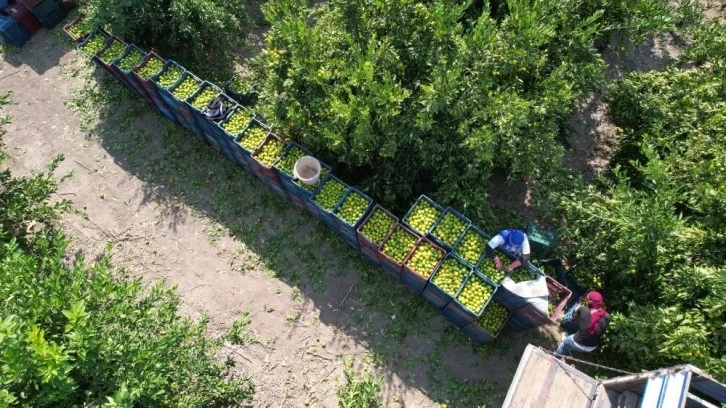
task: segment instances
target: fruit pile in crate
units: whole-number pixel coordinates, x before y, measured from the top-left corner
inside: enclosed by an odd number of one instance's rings
[[[412,251],[420,237],[412,231],[401,224],[397,224],[381,246],[379,259],[382,267],[396,280],[400,280],[403,263],[410,252]]]
[[[404,266],[402,270],[401,280],[405,286],[414,293],[418,294],[422,293],[429,279],[444,256],[445,251],[426,238],[421,238],[409,256],[404,262]]]

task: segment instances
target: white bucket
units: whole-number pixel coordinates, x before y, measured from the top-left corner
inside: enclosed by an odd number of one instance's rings
[[[313,157],[309,156],[302,156],[295,164],[293,170],[293,175],[295,179],[299,179],[303,183],[309,185],[315,185],[319,180],[321,170],[321,166],[319,161]]]

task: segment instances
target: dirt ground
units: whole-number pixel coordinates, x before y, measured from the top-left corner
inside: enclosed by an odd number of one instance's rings
[[[59,27],[40,31],[18,52],[4,53],[0,59],[0,92],[11,91],[14,104],[2,107],[0,114],[13,117],[3,141],[9,158],[6,162],[18,176],[43,170],[58,153],[66,156],[58,174],[73,172],[73,176],[62,184],[57,196],[70,199],[85,214],[69,214],[62,220],[67,233],[74,238],[74,250],[84,250],[90,263],[103,253],[108,243],[113,244],[114,265],[148,284],[162,280],[177,287],[182,299],[182,314],[195,318],[209,316],[211,336],[219,336],[246,312],[250,316],[249,335],[260,343],[241,346],[227,344],[221,357],[234,359],[234,373],[250,376],[256,385],[254,407],[338,407],[336,392],[343,373],[342,357],[353,360],[360,371],[370,370],[383,381],[380,399],[390,407],[432,407],[447,400],[452,406],[500,405],[522,352],[528,341],[553,347],[552,332],[509,333],[505,331],[495,345],[482,349],[473,346],[464,335],[430,307],[380,271],[361,260],[360,256],[306,213],[290,207],[218,153],[199,144],[191,134],[172,124],[122,89],[120,99],[110,104],[88,104],[100,114],[95,124],[85,119],[88,112],[73,112],[70,102],[90,75],[91,81],[108,82],[109,75],[85,61]],[[126,109],[132,117],[129,129],[119,129],[108,117]],[[420,327],[397,328],[397,316],[422,316]],[[184,186],[173,175],[195,170],[199,182]],[[221,196],[239,195],[236,206],[220,209],[217,204]],[[169,163],[187,163],[158,177],[156,171]],[[172,135],[177,146],[165,146],[161,135]],[[311,278],[293,279],[309,270],[320,282]],[[176,161],[162,162],[170,156],[177,155]]]

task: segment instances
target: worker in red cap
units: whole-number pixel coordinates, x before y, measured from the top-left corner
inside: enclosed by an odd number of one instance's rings
[[[516,229],[503,229],[488,242],[485,248],[485,254],[494,261],[496,267],[499,271],[504,268],[507,274],[509,274],[524,262],[528,261],[530,257],[530,247],[528,239],[526,235],[523,231]],[[500,259],[494,252],[495,248],[501,248],[518,258],[505,267]]]
[[[600,338],[604,333],[610,321],[610,315],[603,307],[603,297],[599,292],[591,291],[586,294],[585,301],[586,305],[582,305],[577,308],[573,314],[572,319],[572,323],[578,328],[576,333],[569,335],[563,334],[563,338],[555,352],[557,355],[562,356],[566,354],[571,350],[583,352],[591,352],[598,346]]]

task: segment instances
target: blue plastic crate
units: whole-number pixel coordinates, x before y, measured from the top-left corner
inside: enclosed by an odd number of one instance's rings
[[[310,198],[308,202],[312,203],[313,216],[324,223],[333,231],[337,233],[339,226],[335,216],[332,213],[333,209],[338,205],[349,186],[341,180],[329,173],[321,182],[320,186]],[[343,193],[342,193],[335,204],[329,209],[322,206],[316,201],[318,196],[334,183],[338,183],[344,187]]]
[[[227,150],[231,148],[231,144],[234,143],[234,139],[220,127],[219,124],[225,118],[218,120],[211,120],[202,113],[198,121],[210,143],[214,148],[226,156],[228,156]],[[221,95],[225,98],[225,103],[228,107],[227,117],[238,106],[235,101],[225,95]]]
[[[391,231],[399,221],[398,217],[378,204],[375,204],[367,216],[360,224],[357,229],[358,243],[361,253],[365,258],[376,266],[380,266],[379,253],[381,244],[385,238]],[[366,225],[377,212],[380,212],[391,220],[390,228],[386,231],[384,236],[379,242],[375,242],[371,239],[365,236],[363,232]]]
[[[123,81],[135,94],[149,103],[153,105],[153,101],[148,95],[142,85],[137,81],[137,77],[132,73],[134,68],[143,61],[147,54],[143,49],[133,44],[128,44],[123,53],[110,64],[119,72]],[[134,56],[140,57],[139,62],[129,69],[122,68],[121,63],[128,58],[132,58]]]
[[[428,301],[431,305],[440,310],[446,307],[458,292],[468,276],[471,274],[472,268],[466,264],[466,262],[454,254],[452,253],[448,253],[437,267],[426,286],[421,294],[422,297]],[[465,270],[465,274],[462,280],[459,284],[457,288],[453,293],[449,293],[436,284],[434,281],[442,267],[446,262],[456,262],[458,266]]]
[[[357,250],[361,249],[359,247],[357,229],[366,218],[373,207],[373,200],[361,191],[353,187],[350,186],[340,201],[332,211],[334,218],[338,225],[338,231],[347,243]],[[363,199],[366,203],[364,210],[361,214],[360,217],[351,224],[340,218],[339,213],[342,207],[353,194]]]
[[[0,15],[0,33],[7,44],[17,47],[22,47],[27,42],[30,37],[30,35],[26,29],[20,25],[20,23],[12,17]]]
[[[462,214],[451,207],[447,207],[436,221],[429,234],[428,233],[429,238],[448,251],[450,251],[463,235],[466,231],[471,222],[469,219]],[[437,228],[443,221],[447,217],[452,217],[452,216],[458,219],[462,222],[462,226],[457,236],[450,241],[452,242],[447,242],[440,236],[440,232],[437,232]]]
[[[415,246],[415,243],[422,237],[401,223],[397,223],[396,225],[384,240],[380,247],[378,257],[380,262],[380,266],[390,275],[396,280],[400,282],[403,267],[403,263]],[[399,263],[383,252],[386,244],[393,234],[399,230],[400,230],[409,235],[414,239],[414,243],[409,251]]]
[[[253,151],[250,151],[240,144],[241,139],[244,137],[246,132],[256,127],[262,128],[266,133],[265,138],[271,132],[270,128],[255,117],[251,119],[246,127],[235,137],[234,144],[231,146],[229,154],[232,156],[231,161],[252,174],[251,169],[251,161],[254,160],[251,156]]]
[[[428,197],[422,194],[415,202],[409,210],[402,219],[402,222],[409,228],[421,235],[425,236],[429,233],[441,214],[444,210],[444,208]],[[419,205],[425,205],[427,204],[429,205],[439,212],[434,217],[429,226],[424,230],[420,230],[411,225],[410,218],[412,214]]]
[[[316,210],[309,199],[319,186],[321,181],[324,180],[325,176],[331,172],[331,167],[320,161],[321,169],[321,174],[319,182],[310,186],[303,185],[301,182],[294,179],[292,173],[284,171],[279,167],[280,163],[287,155],[294,154],[299,155],[301,151],[303,156],[314,156],[308,149],[295,142],[290,142],[280,159],[275,164],[275,168],[278,174],[282,188],[284,189],[289,201],[300,208],[305,210],[314,215]]]
[[[478,267],[485,258],[485,249],[487,242],[492,238],[482,230],[473,224],[470,224],[453,247],[451,251],[461,258],[463,262],[472,267]],[[475,234],[481,236],[484,242],[484,247],[476,260],[467,260],[461,252],[462,244],[468,235],[469,234]]]
[[[280,137],[272,132],[270,132],[265,139],[256,150],[252,154],[252,160],[250,164],[250,170],[260,181],[271,189],[281,197],[281,198],[286,199],[285,191],[281,185],[277,172],[274,167],[274,163],[279,157],[276,158],[271,165],[267,165],[258,159],[260,153],[271,143],[280,143],[282,146],[280,157],[286,146],[286,142]]]
[[[88,35],[84,41],[80,42],[77,46],[78,49],[85,54],[90,58],[95,61],[98,57],[96,56],[97,52],[105,47],[110,39],[111,36],[103,30],[96,28]],[[97,50],[87,50],[86,47],[100,35],[103,39],[103,45]]]
[[[498,337],[504,327],[512,315],[512,311],[507,311],[507,314],[498,329],[493,332],[488,331],[481,322],[481,317],[467,325],[461,328],[474,343],[483,344],[491,341]],[[487,304],[487,306],[482,314],[483,317],[488,309],[496,306],[503,307],[493,300]]]
[[[3,9],[9,5],[9,1],[7,0],[0,0],[0,9]]]
[[[464,327],[480,316],[487,305],[494,298],[496,293],[500,288],[495,284],[481,274],[474,270],[470,274],[466,281],[462,286],[459,291],[449,304],[440,312],[451,322],[459,327]],[[471,311],[460,303],[457,299],[466,287],[467,283],[473,279],[479,279],[492,288],[493,292],[491,296],[486,301],[478,311]]]
[[[401,282],[413,293],[419,295],[423,292],[429,282],[429,278],[437,268],[446,255],[446,251],[431,240],[423,236],[417,243],[413,251],[408,256],[404,262],[401,274]],[[422,245],[429,245],[439,252],[439,256],[437,262],[434,266],[431,271],[416,271],[411,268],[409,261],[415,256],[416,252]],[[428,277],[420,273],[429,273]]]
[[[186,98],[182,99],[174,95],[174,91],[183,83],[190,78],[198,84],[197,89],[198,89],[204,81],[189,71],[185,71],[175,84],[168,88],[169,94],[173,100],[175,111],[182,125],[185,127],[195,135],[199,141],[206,145],[211,145],[198,122],[197,117],[194,112],[186,102]]]
[[[209,88],[213,90],[215,94],[214,98],[222,94],[221,89],[208,81],[202,81],[202,82],[198,89],[189,97],[184,102],[187,110],[194,116],[196,124],[204,135],[205,139],[209,145],[213,146],[216,150],[223,151],[220,142],[219,135],[214,133],[213,128],[207,127],[205,122],[209,122],[209,120],[203,113],[203,112],[207,105],[207,103],[200,109],[195,108],[192,104],[200,93]],[[232,106],[231,98],[225,98],[227,106]]]
[[[538,325],[515,313],[512,313],[506,323],[516,331],[520,332],[529,330],[538,327]]]
[[[30,8],[30,12],[36,17],[45,28],[52,28],[66,17],[66,12],[53,0],[44,0],[34,7]]]
[[[236,143],[237,138],[255,118],[255,114],[240,105],[236,105],[230,112],[224,120],[218,122],[215,131],[217,141],[226,157],[232,162],[240,165],[238,156],[248,152]],[[246,122],[240,131],[236,133],[231,133],[224,128],[225,124],[235,115],[245,115]]]

